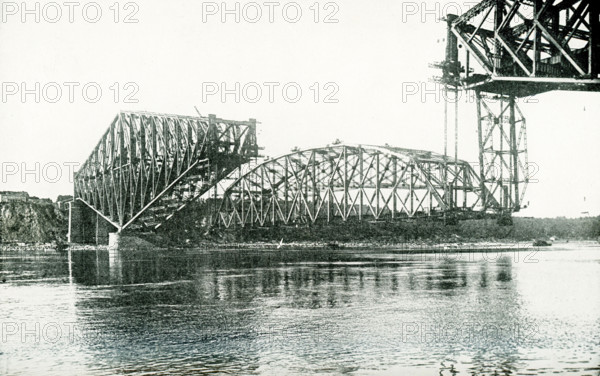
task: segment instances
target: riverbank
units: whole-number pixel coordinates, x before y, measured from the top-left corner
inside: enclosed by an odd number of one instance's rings
[[[62,244],[58,245],[57,243],[0,243],[0,252],[35,252],[48,251],[67,250],[65,249],[74,250],[106,250],[108,247],[105,245],[98,245],[76,244]]]
[[[453,253],[476,251],[485,251],[490,252],[506,250],[536,249],[547,250],[568,248],[573,245],[594,247],[600,245],[600,241],[594,240],[561,240],[549,246],[541,247],[534,246],[533,242],[517,241],[480,241],[458,242],[402,242],[398,243],[390,242],[329,242],[307,241],[279,242],[233,242],[229,243],[207,242],[186,246],[156,247],[155,250],[202,250],[206,251],[231,250],[273,251],[278,250],[351,250],[366,251],[371,250],[397,252],[424,253],[434,253],[438,252]],[[32,252],[66,250],[78,251],[93,250],[107,250],[108,246],[102,245],[68,244],[58,246],[54,243],[40,244],[0,244],[0,252]]]
[[[189,247],[176,247],[180,249],[227,250],[292,250],[299,249],[316,250],[320,249],[327,250],[383,250],[393,252],[419,252],[428,253],[443,252],[452,253],[476,251],[487,251],[491,252],[505,250],[538,249],[568,248],[575,244],[579,246],[600,246],[600,241],[594,240],[561,240],[549,246],[542,247],[534,246],[532,241],[479,241],[457,242],[384,242],[317,242],[305,241],[283,242],[246,242],[224,243],[211,243],[207,242]]]
[[[215,228],[208,231],[191,215],[172,223],[156,233],[133,235],[163,248],[183,248],[220,249],[237,248],[260,249],[276,249],[283,242],[279,248],[306,248],[323,249],[351,248],[364,249],[370,247],[413,250],[434,248],[441,249],[518,247],[535,239],[598,239],[600,235],[600,217],[568,218],[534,218],[514,217],[511,225],[501,224],[495,219],[472,219],[450,224],[430,219],[389,222],[374,222],[350,220],[345,222],[323,223],[312,225],[283,225],[260,227],[250,227],[231,229]],[[67,239],[68,214],[55,203],[40,200],[28,202],[0,203],[0,249],[31,249],[42,250],[51,248],[53,243],[58,250]],[[77,246],[71,245],[72,249],[85,249],[90,246]]]

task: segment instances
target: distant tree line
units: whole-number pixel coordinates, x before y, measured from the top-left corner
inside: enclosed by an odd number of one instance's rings
[[[463,220],[449,226],[442,221],[429,219],[391,222],[366,222],[350,221],[343,223],[306,225],[302,224],[260,228],[256,227],[239,228],[230,230],[218,229],[211,231],[211,237],[228,241],[274,241],[282,238],[288,241],[338,241],[349,242],[353,241],[402,242],[416,241],[449,242],[492,240],[505,241],[526,241],[537,239],[555,237],[561,239],[583,240],[600,239],[600,217],[580,218],[513,218],[513,224],[509,226],[499,224],[497,219],[485,219]]]

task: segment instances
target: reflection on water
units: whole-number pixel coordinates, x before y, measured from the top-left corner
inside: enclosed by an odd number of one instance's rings
[[[0,254],[0,273],[8,279],[0,288],[2,343],[0,350],[0,374],[88,374],[99,375],[126,374],[221,373],[248,374],[332,374],[489,375],[558,373],[567,374],[597,374],[600,370],[599,340],[600,326],[600,248],[582,246],[537,254],[532,262],[524,262],[523,253],[486,256],[405,254],[343,250],[223,251],[172,250],[167,252],[120,251],[88,251]]]

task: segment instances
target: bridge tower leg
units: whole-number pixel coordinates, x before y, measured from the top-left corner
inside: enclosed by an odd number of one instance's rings
[[[528,164],[527,153],[526,120],[517,105],[515,95],[504,95],[488,96],[476,91],[479,150],[479,168],[483,202],[485,209],[494,209],[499,210],[501,214],[510,214],[520,210],[528,181]]]

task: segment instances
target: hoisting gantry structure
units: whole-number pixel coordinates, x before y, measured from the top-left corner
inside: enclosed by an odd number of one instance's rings
[[[456,105],[459,91],[474,91],[477,109],[479,153],[479,173],[484,210],[509,215],[523,208],[523,199],[529,178],[527,154],[526,121],[517,104],[519,99],[554,90],[577,91],[600,91],[600,0],[484,0],[461,15],[448,15],[446,19],[448,28],[445,61],[433,65],[443,70],[440,81],[445,87],[447,98],[453,98]],[[446,105],[445,139],[447,144],[448,109],[447,100]],[[458,122],[456,106],[455,115],[455,128]],[[455,147],[458,136],[455,130]]]

